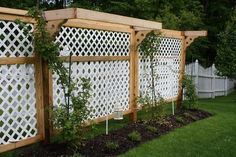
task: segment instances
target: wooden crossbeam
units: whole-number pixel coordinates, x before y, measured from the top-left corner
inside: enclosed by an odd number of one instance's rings
[[[0,7],[0,13],[11,14],[12,15],[16,15],[27,16],[28,11],[19,9],[14,9],[10,8]]]
[[[68,9],[63,9],[47,11],[44,12],[46,20],[50,21],[51,20],[70,19],[83,19],[95,21],[99,21],[111,23],[126,25],[136,27],[140,27],[154,29],[161,29],[162,27],[162,23],[154,21],[145,20],[136,18],[118,15],[107,13],[89,10],[85,9],[77,8],[66,8]]]
[[[187,36],[195,36],[196,37],[207,36],[207,31],[203,30],[204,31],[184,31],[184,35]]]

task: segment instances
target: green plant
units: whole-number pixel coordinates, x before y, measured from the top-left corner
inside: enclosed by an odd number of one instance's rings
[[[117,142],[113,141],[107,141],[105,144],[106,148],[109,150],[114,150],[118,148],[119,148],[119,144]]]
[[[128,139],[134,142],[140,142],[141,140],[141,135],[138,131],[134,131],[128,134]]]
[[[155,104],[152,103],[152,99],[148,96],[147,95],[143,97],[140,97],[138,101],[138,102],[143,105],[143,110],[147,113],[149,113],[149,116],[143,117],[146,118],[148,121],[149,119],[153,120],[157,120],[161,122],[164,121],[164,118],[166,114],[165,115],[164,107],[167,103],[163,98],[159,98],[159,99],[155,101]]]
[[[236,37],[235,39],[236,33],[235,27],[236,23],[236,9],[234,9],[234,10],[229,20],[229,21],[226,22],[224,30],[218,34],[217,50],[216,61],[216,66],[218,74],[222,76],[228,76],[228,77],[236,79]]]
[[[141,95],[138,101],[141,105],[142,104],[145,111],[150,113],[152,119],[163,120],[164,114],[163,106],[165,103],[164,99],[161,96],[156,90],[156,83],[158,79],[158,74],[156,73],[157,69],[158,63],[155,59],[155,57],[159,54],[160,38],[160,34],[153,31],[149,32],[146,37],[139,46],[142,58],[145,59],[149,60],[148,64],[151,64],[147,66],[150,67],[150,72],[148,69],[148,73],[144,74],[151,77],[151,81],[149,83],[147,94],[144,95],[140,94]]]
[[[156,133],[158,132],[158,128],[151,126],[147,126],[146,129],[151,132]]]
[[[197,103],[197,97],[195,87],[192,80],[190,76],[185,75],[183,79],[182,85],[184,90],[184,96],[185,100],[184,103],[184,107],[188,107],[189,109],[191,108],[195,108]]]
[[[89,110],[87,109],[86,104],[88,103],[88,99],[90,96],[90,83],[88,79],[82,78],[81,79],[81,85],[82,91],[78,92],[78,96],[76,97],[72,97],[71,103],[69,107],[70,107],[70,111],[68,114],[67,110],[67,106],[66,106],[62,104],[58,107],[53,108],[52,114],[52,118],[54,123],[54,126],[61,131],[62,139],[64,141],[68,142],[74,146],[75,146],[79,145],[82,138],[83,129],[82,125],[84,120],[86,119],[88,114],[89,114]]]
[[[183,117],[178,116],[174,118],[176,119],[176,122],[183,124],[184,122],[184,121]]]
[[[185,112],[184,115],[186,117],[188,117],[194,120],[198,120],[198,118],[193,115],[189,113]]]
[[[36,8],[33,8],[28,11],[29,15],[35,19],[36,23],[34,30],[32,33],[28,31],[27,25],[19,20],[15,21],[24,28],[24,33],[29,35],[33,37],[32,39],[34,46],[34,51],[36,52],[37,56],[41,57],[44,62],[47,63],[49,68],[55,73],[59,76],[58,82],[63,90],[65,99],[65,102],[61,104],[58,104],[51,109],[52,120],[54,125],[60,132],[62,136],[62,142],[67,142],[71,146],[77,146],[80,142],[82,137],[83,129],[82,124],[89,114],[89,110],[86,106],[90,97],[91,88],[91,84],[89,79],[81,77],[80,79],[75,80],[71,80],[70,73],[64,65],[64,61],[58,57],[60,49],[59,44],[54,41],[53,35],[50,34],[47,29],[47,22],[44,18],[43,11]]]

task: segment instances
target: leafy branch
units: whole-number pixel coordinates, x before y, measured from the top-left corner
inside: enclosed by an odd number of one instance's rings
[[[59,76],[58,82],[56,83],[60,84],[62,89],[63,89],[65,100],[64,104],[57,104],[52,110],[52,119],[55,127],[60,130],[62,137],[63,142],[67,142],[71,145],[76,146],[80,143],[82,135],[82,124],[87,118],[89,114],[89,111],[87,107],[88,101],[90,97],[91,88],[91,84],[89,79],[81,77],[80,80],[72,81],[70,74],[64,64],[64,61],[59,58],[59,54],[60,50],[59,44],[54,42],[54,38],[50,34],[47,29],[47,22],[44,18],[43,11],[36,8],[33,8],[29,10],[28,14],[34,18],[36,22],[35,28],[32,34],[33,38],[34,50],[37,54],[40,57],[46,62],[51,70]],[[17,23],[24,27],[24,25],[22,22],[18,20]],[[29,34],[30,32],[25,27],[24,32]],[[80,82],[80,84],[77,83]]]
[[[146,112],[150,112],[152,116],[152,118],[155,118],[161,120],[163,119],[163,107],[162,109],[163,104],[165,104],[164,100],[159,93],[156,92],[156,87],[155,83],[156,83],[158,78],[158,74],[156,73],[157,69],[156,71],[157,64],[156,57],[158,57],[160,44],[161,41],[160,34],[155,34],[154,30],[153,32],[152,30],[151,32],[147,34],[146,38],[143,40],[139,46],[139,47],[141,54],[142,59],[147,59],[149,64],[150,64],[150,73],[146,74],[151,77],[151,81],[149,85],[149,89],[151,92],[151,93],[140,97],[139,102],[139,103],[143,104],[143,106],[146,111]]]

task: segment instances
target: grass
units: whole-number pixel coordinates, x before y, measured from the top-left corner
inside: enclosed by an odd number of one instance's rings
[[[141,145],[140,146],[129,151],[120,157],[143,157],[141,156],[150,157],[156,156],[165,157],[227,157],[236,156],[236,97],[236,92],[235,92],[226,97],[218,97],[215,99],[199,100],[199,108],[206,110],[214,114],[214,116],[204,120],[199,121],[178,129],[167,134],[159,138]]]

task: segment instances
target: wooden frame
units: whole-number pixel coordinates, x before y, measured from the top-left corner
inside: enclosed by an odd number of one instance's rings
[[[0,153],[21,147],[41,141],[45,138],[44,129],[44,125],[43,121],[44,119],[43,110],[43,105],[42,86],[42,81],[41,76],[42,78],[41,67],[41,58],[37,57],[39,56],[36,56],[32,57],[1,57],[0,60],[0,65],[5,65],[24,64],[33,64],[35,67],[35,80],[36,100],[36,111],[37,127],[38,133],[35,137],[31,137],[20,141],[15,143],[12,143],[4,145],[0,145]]]
[[[162,24],[158,22],[145,20],[129,17],[118,15],[106,13],[95,11],[85,9],[77,8],[69,8],[67,9],[62,9],[50,11],[45,11],[45,16],[48,21],[52,20],[69,19],[84,19],[93,21],[97,21],[111,23],[126,25],[134,27],[140,27],[154,29],[160,29],[162,28]]]
[[[115,24],[111,23],[101,22],[82,19],[70,19],[65,23],[64,22],[63,26],[70,27],[80,28],[95,29],[101,30],[114,31],[130,33],[132,32],[132,28],[131,30],[130,26],[123,25],[119,24]]]
[[[4,57],[0,58],[0,65],[1,65],[10,64],[8,65],[17,64],[34,64],[36,61],[35,57]]]
[[[39,135],[37,135],[37,136],[25,139],[15,143],[8,144],[1,146],[0,144],[0,153],[11,150],[21,147],[25,146],[26,145],[32,144],[43,140],[43,136]]]
[[[72,62],[86,62],[91,61],[89,62],[104,61],[126,61],[130,60],[129,56],[72,56],[71,59]],[[63,61],[67,62],[69,61],[69,57],[65,56],[67,57],[60,57]]]
[[[19,9],[14,9],[2,7],[0,7],[0,18],[1,20],[14,21],[18,19],[24,22],[31,23],[35,23],[35,20],[31,17],[27,15],[28,11]]]
[[[139,57],[138,54],[138,46],[148,33],[153,30],[160,34],[164,37],[182,39],[182,45],[179,84],[181,84],[184,73],[186,50],[196,37],[208,35],[206,31],[178,31],[162,29],[162,24],[158,22],[145,20],[129,17],[105,13],[77,8],[70,8],[66,9],[62,9],[49,11],[45,11],[44,15],[48,23],[47,28],[53,37],[59,32],[61,26],[70,27],[92,29],[130,33],[130,56],[72,56],[72,62],[85,62],[92,61],[90,62],[103,61],[128,61],[130,64],[130,81],[129,110],[123,112],[126,114],[130,114],[130,118],[135,122],[137,119],[137,111],[138,109],[136,100],[138,96],[139,77],[138,64]],[[41,60],[40,56],[36,56],[32,57],[0,57],[0,65],[10,64],[34,64],[35,66],[36,93],[37,117],[37,125],[39,133],[37,136],[20,141],[14,144],[0,145],[0,152],[7,151],[43,140],[49,143],[52,132],[52,125],[49,119],[49,114],[48,109],[53,103],[52,73],[48,67],[48,63]],[[18,19],[28,23],[35,23],[35,20],[27,15],[27,11],[23,10],[0,7],[0,20],[13,21]],[[182,88],[180,85],[178,92],[178,97],[173,99],[177,100],[179,106],[182,99]],[[93,122],[97,123],[105,120],[105,117],[101,117],[86,123],[89,124]],[[59,57],[66,62],[70,59],[67,57]],[[113,118],[113,115],[109,115],[109,119]]]

